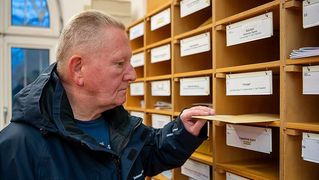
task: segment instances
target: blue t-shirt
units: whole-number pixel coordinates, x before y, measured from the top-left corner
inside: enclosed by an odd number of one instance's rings
[[[98,119],[88,121],[84,121],[76,120],[76,123],[79,128],[86,133],[92,137],[95,138],[98,143],[105,146],[106,148],[111,149],[109,137],[109,130],[108,123],[104,118],[102,115],[101,117],[97,118]]]

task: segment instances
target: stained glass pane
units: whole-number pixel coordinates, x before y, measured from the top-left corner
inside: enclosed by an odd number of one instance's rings
[[[14,48],[11,48],[12,66],[11,64],[12,70],[12,98],[16,94],[24,87],[34,81],[45,68],[49,66],[49,50],[47,49],[32,49],[24,48],[12,47]]]
[[[45,0],[11,0],[11,24],[14,26],[25,26],[38,27],[49,28],[50,26],[50,16],[48,8],[47,1]]]

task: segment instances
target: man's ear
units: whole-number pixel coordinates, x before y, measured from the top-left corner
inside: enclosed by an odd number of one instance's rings
[[[69,73],[70,77],[76,85],[81,86],[85,85],[84,84],[83,73],[83,60],[81,56],[79,55],[74,55],[70,57],[68,65]]]

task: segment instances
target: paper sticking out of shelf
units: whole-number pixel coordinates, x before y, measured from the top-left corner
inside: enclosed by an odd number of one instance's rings
[[[171,95],[171,91],[170,80],[163,80],[161,81],[152,81],[151,84],[151,95],[154,96],[169,96]]]
[[[245,178],[241,176],[239,176],[235,174],[228,172],[226,172],[226,180],[250,180],[246,178]]]
[[[316,163],[319,163],[319,134],[309,133],[303,133],[302,146],[302,156],[304,160]]]
[[[302,74],[303,72],[303,94],[308,95],[318,95],[319,93],[319,65],[315,66],[309,66],[303,67]]]
[[[203,76],[205,77],[187,78],[181,78],[180,81],[180,96],[206,96],[210,94],[210,77],[208,76]]]
[[[269,95],[273,93],[272,76],[272,71],[260,71],[258,72],[241,73],[231,74],[227,74],[226,77],[226,96],[245,95]]]
[[[210,166],[202,163],[197,162],[193,160],[188,159],[181,168],[181,174],[185,175],[191,178],[193,178],[197,180],[210,180]]]
[[[140,23],[129,29],[129,36],[130,40],[131,40],[135,39],[144,35],[144,22],[143,22],[141,23]]]
[[[167,44],[165,45],[151,49],[151,63],[155,63],[169,60],[171,59],[171,48],[170,44]]]
[[[211,37],[210,39],[210,32],[205,33],[201,34],[198,35],[183,39],[180,42],[180,53],[181,57],[205,52],[210,51],[211,47],[210,46]]]
[[[235,123],[233,124],[242,123],[259,123],[270,122],[279,121],[280,119],[278,114],[244,114],[242,115],[223,115],[205,116],[192,116],[192,118],[205,119],[205,120],[220,121],[228,123]]]
[[[144,53],[142,52],[140,53],[139,53],[132,55],[131,59],[130,63],[131,61],[131,64],[134,68],[142,66],[144,66]]]
[[[226,26],[226,41],[227,46],[230,46],[247,42],[249,42],[261,39],[267,38],[273,36],[273,12],[269,12],[264,14],[232,24]]]
[[[155,128],[162,128],[171,121],[171,116],[165,115],[156,114],[152,114],[151,116],[152,120],[152,127]]]
[[[289,56],[291,60],[292,59],[304,58],[308,57],[319,56],[319,47],[302,47],[297,50],[293,50]]]
[[[180,3],[181,8],[180,9],[180,17],[182,18],[196,12],[209,6],[210,6],[210,0],[181,0]]]
[[[319,25],[319,0],[304,0],[303,3],[303,28],[308,28],[312,27],[317,26]]]
[[[231,124],[227,124],[226,127],[226,144],[229,146],[237,147],[239,148],[251,150],[270,154],[272,151],[272,129],[270,128],[247,126]]]
[[[151,17],[151,31],[153,31],[162,27],[166,25],[171,23],[171,9],[169,8]]]
[[[143,96],[144,94],[144,82],[136,82],[134,83],[130,83],[130,95],[133,96]]]

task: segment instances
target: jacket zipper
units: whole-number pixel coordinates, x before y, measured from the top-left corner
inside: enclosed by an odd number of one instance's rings
[[[128,137],[129,138],[126,138],[125,144],[121,147],[125,148],[126,147],[135,129],[142,124],[142,120],[140,120],[138,124],[136,124],[135,128],[134,126],[132,133],[131,131]]]
[[[113,156],[113,159],[115,163],[116,167],[117,179],[119,180],[123,179],[121,177],[121,162],[119,157],[117,156]]]

